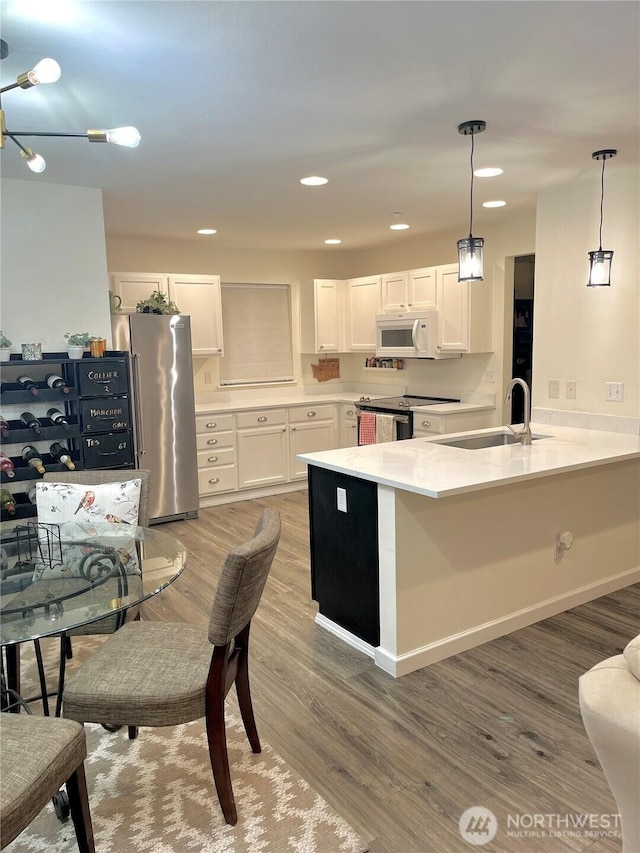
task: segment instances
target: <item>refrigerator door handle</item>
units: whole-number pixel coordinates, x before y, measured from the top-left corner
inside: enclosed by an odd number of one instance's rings
[[[139,389],[141,388],[140,369],[139,364],[140,356],[136,353],[132,354],[134,378],[134,383],[136,391],[134,395],[136,435],[136,455],[141,456],[146,453],[142,445],[143,428],[142,411],[140,403],[140,396]]]

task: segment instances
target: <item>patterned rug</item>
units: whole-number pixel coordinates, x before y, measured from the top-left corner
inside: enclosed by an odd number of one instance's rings
[[[204,720],[172,728],[141,728],[137,739],[129,742],[125,728],[113,734],[96,725],[86,725],[88,754],[85,764],[97,853],[264,853],[366,853],[366,845],[346,822],[313,789],[262,740],[262,753],[253,755],[240,720],[227,708],[227,733],[230,764],[239,822],[234,828],[224,822],[213,783],[206,744]],[[77,847],[72,822],[60,823],[49,804],[30,826],[4,850],[8,853],[76,853]],[[33,670],[23,653],[23,685],[30,683]],[[74,643],[74,664],[80,656],[75,653],[81,642]]]

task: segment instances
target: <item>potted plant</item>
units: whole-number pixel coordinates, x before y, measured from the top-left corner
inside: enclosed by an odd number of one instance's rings
[[[83,357],[85,348],[87,348],[89,344],[90,336],[88,332],[82,333],[66,333],[65,337],[67,340],[67,352],[70,359],[80,359]]]
[[[7,338],[0,329],[0,361],[9,361],[11,352],[12,341]]]
[[[160,291],[156,290],[151,293],[150,297],[137,303],[136,310],[139,313],[146,313],[170,315],[175,315],[180,314],[180,311],[175,303],[167,298],[165,294]]]

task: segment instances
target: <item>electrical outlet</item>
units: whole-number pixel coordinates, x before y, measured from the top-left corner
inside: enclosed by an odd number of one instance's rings
[[[204,384],[212,384],[212,374],[210,370],[205,370],[204,373]]]
[[[337,509],[342,512],[347,513],[347,496],[346,489],[341,487],[337,487],[336,491],[337,493],[336,497],[337,501]]]
[[[485,383],[496,383],[496,370],[492,369],[488,369],[485,373]]]
[[[620,382],[605,382],[605,401],[621,402],[623,401],[624,391],[624,383]]]
[[[553,399],[558,399],[560,395],[560,387],[559,380],[548,380],[548,398]]]
[[[576,399],[577,393],[577,380],[567,380],[565,387],[565,395],[566,399]]]

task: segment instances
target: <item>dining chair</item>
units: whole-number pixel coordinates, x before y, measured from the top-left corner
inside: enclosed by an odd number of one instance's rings
[[[237,824],[237,813],[230,776],[225,729],[225,698],[234,683],[245,730],[253,752],[261,752],[250,692],[248,658],[250,626],[261,597],[280,538],[281,525],[279,511],[267,507],[262,513],[252,539],[232,549],[225,558],[211,609],[208,628],[186,624],[142,621],[128,623],[109,638],[68,681],[64,693],[63,716],[77,721],[129,727],[129,737],[135,737],[138,726],[160,727],[177,725],[205,717],[209,755],[217,793],[226,822],[231,825]]]
[[[0,713],[0,845],[2,849],[17,837],[33,820],[51,798],[55,795],[62,784],[66,785],[77,842],[80,853],[95,853],[95,849],[84,767],[84,760],[87,754],[85,733],[82,726],[71,720],[22,714]]]

